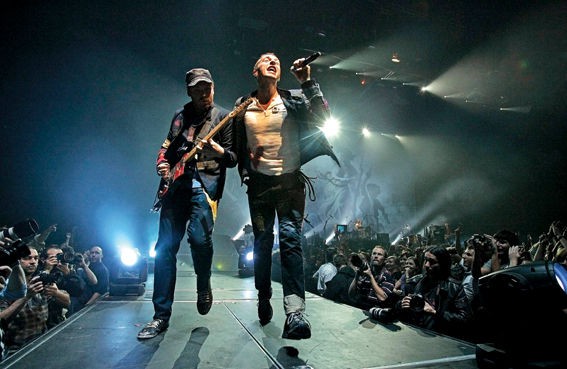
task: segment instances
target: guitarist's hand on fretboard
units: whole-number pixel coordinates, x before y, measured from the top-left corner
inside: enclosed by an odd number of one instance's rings
[[[212,138],[207,140],[203,139],[201,142],[201,148],[206,154],[206,156],[210,158],[215,157],[222,157],[225,151],[223,147],[217,143],[216,143]]]
[[[157,165],[157,174],[163,178],[169,176],[170,168],[170,167],[169,163],[159,163],[161,164]]]

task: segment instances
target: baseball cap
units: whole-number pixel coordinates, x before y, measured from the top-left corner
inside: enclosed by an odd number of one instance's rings
[[[212,77],[210,73],[207,69],[199,68],[195,68],[190,70],[186,73],[186,77],[185,80],[188,87],[194,86],[199,82],[203,81],[209,83],[213,84],[213,80]]]

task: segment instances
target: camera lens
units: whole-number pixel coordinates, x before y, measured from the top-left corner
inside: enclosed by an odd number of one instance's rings
[[[38,232],[39,228],[38,224],[35,220],[30,218],[23,221],[19,222],[13,226],[0,231],[0,241],[8,237],[14,239],[14,240],[19,238],[24,239],[34,235]]]
[[[351,253],[350,261],[352,265],[362,271],[364,271],[368,269],[368,265],[364,259],[358,254],[357,253],[353,253],[352,255]]]

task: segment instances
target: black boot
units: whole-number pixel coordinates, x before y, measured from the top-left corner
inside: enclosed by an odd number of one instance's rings
[[[213,296],[211,287],[210,282],[210,276],[204,284],[197,276],[197,309],[200,315],[206,315],[210,311],[212,304],[213,300]]]
[[[270,299],[272,296],[272,292],[271,287],[268,293],[259,292],[258,297],[258,315],[260,323],[263,326],[269,323],[273,316],[273,311],[272,307],[270,303]]]

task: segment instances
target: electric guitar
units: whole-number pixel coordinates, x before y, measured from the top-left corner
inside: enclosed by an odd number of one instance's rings
[[[185,164],[189,161],[198,159],[198,153],[203,149],[203,141],[206,141],[210,139],[215,135],[235,116],[244,110],[249,105],[253,102],[253,98],[251,96],[235,108],[213,128],[209,132],[205,137],[196,140],[197,142],[190,151],[184,154],[181,158],[169,172],[167,176],[161,178],[156,196],[156,200],[152,208],[152,211],[157,212],[161,209],[163,199],[173,191],[172,187],[174,183],[184,172]]]

